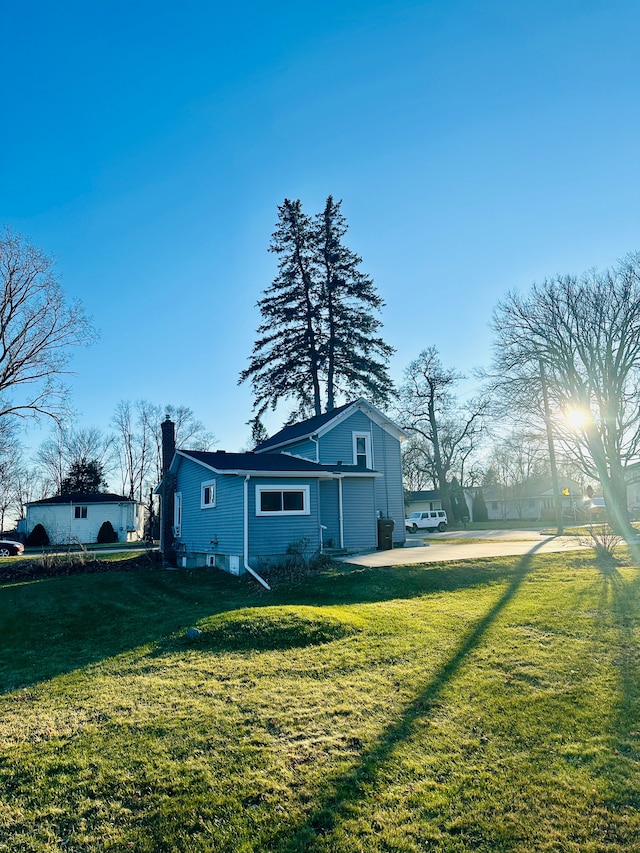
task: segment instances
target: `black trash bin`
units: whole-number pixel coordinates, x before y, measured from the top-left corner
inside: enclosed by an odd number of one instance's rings
[[[378,536],[378,550],[391,550],[393,547],[393,540],[394,520],[392,519],[379,518],[377,522]]]

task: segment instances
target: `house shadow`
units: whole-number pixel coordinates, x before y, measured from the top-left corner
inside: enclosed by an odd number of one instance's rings
[[[6,616],[5,636],[15,642],[14,651],[7,646],[4,665],[0,665],[0,694],[30,687],[123,654],[140,652],[142,656],[160,657],[184,647],[184,631],[213,616],[236,613],[246,608],[261,609],[289,605],[304,605],[319,610],[338,605],[354,605],[406,599],[504,582],[513,576],[512,561],[481,561],[369,569],[343,565],[332,573],[312,574],[299,583],[279,585],[270,593],[246,580],[208,569],[76,575],[70,588],[66,578],[47,578],[2,586]],[[212,653],[230,650],[250,652],[330,641],[335,631],[331,625],[300,633],[295,625],[286,625],[282,630],[262,624],[263,632],[237,639],[237,632],[215,637],[208,647]],[[31,584],[37,584],[38,612],[34,611]],[[167,610],[166,600],[171,600],[173,606]]]
[[[146,656],[155,659],[190,649],[201,653],[222,654],[229,652],[250,654],[263,651],[281,651],[332,642],[357,632],[348,616],[343,620],[335,615],[334,608],[338,606],[355,606],[421,597],[503,583],[515,576],[512,562],[493,562],[488,559],[482,563],[438,564],[374,568],[343,566],[333,575],[320,574],[295,585],[284,585],[267,594],[257,589],[255,597],[238,606],[213,610],[200,620],[201,634],[192,637],[174,634],[160,637]],[[304,611],[301,616],[289,610]]]
[[[451,656],[437,671],[412,702],[406,706],[399,719],[391,723],[372,746],[362,754],[358,765],[330,782],[331,791],[303,825],[293,832],[281,849],[286,853],[310,849],[318,836],[328,837],[352,810],[354,804],[364,796],[364,791],[376,783],[379,774],[388,762],[397,746],[411,738],[418,722],[428,714],[437,703],[441,693],[455,676],[469,655],[480,643],[488,630],[503,610],[515,596],[531,570],[532,557],[541,546],[539,542],[519,561],[503,594],[479,621],[462,638]]]

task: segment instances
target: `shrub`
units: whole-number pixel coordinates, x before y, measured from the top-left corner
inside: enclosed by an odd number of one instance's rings
[[[478,489],[473,497],[472,506],[472,517],[474,522],[484,522],[488,521],[488,511],[482,490]]]
[[[31,546],[44,547],[50,545],[50,539],[43,525],[38,522],[26,538],[26,545]]]
[[[118,541],[118,537],[116,531],[115,531],[111,522],[107,520],[102,524],[98,533],[97,542],[101,544],[113,543]]]
[[[596,557],[603,562],[615,562],[615,551],[618,545],[623,541],[623,537],[614,531],[608,523],[604,523],[599,525],[589,525],[589,535],[581,540],[581,543],[593,547]]]

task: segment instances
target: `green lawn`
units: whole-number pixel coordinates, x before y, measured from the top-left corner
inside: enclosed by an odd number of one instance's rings
[[[344,566],[270,593],[217,572],[149,571],[77,575],[1,586],[0,635],[0,851],[182,851],[372,853],[415,851],[640,851],[640,572],[634,563],[600,568],[586,552],[375,570]],[[188,626],[199,626],[203,635],[190,641],[184,634]]]

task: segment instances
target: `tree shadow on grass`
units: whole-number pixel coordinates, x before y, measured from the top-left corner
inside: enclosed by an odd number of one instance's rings
[[[597,561],[596,565],[600,571],[602,584],[598,609],[598,627],[603,641],[608,641],[612,631],[616,639],[617,656],[615,662],[618,672],[619,698],[617,703],[615,729],[612,734],[615,739],[614,747],[618,754],[625,755],[636,761],[639,747],[638,720],[640,713],[640,655],[637,638],[640,591],[640,572],[630,581],[622,575],[619,565],[612,561]],[[635,567],[640,566],[640,546],[630,544],[629,548]]]
[[[469,655],[481,642],[487,631],[502,611],[514,597],[531,569],[531,558],[541,546],[537,544],[519,561],[506,590],[489,610],[461,640],[450,659],[441,667],[420,693],[405,709],[400,719],[390,724],[373,745],[362,755],[359,765],[331,782],[331,791],[304,824],[279,847],[285,853],[296,853],[313,850],[316,839],[330,835],[351,810],[353,804],[363,797],[365,789],[374,783],[382,769],[387,763],[396,747],[413,735],[416,723],[431,711],[443,690],[454,677]]]

